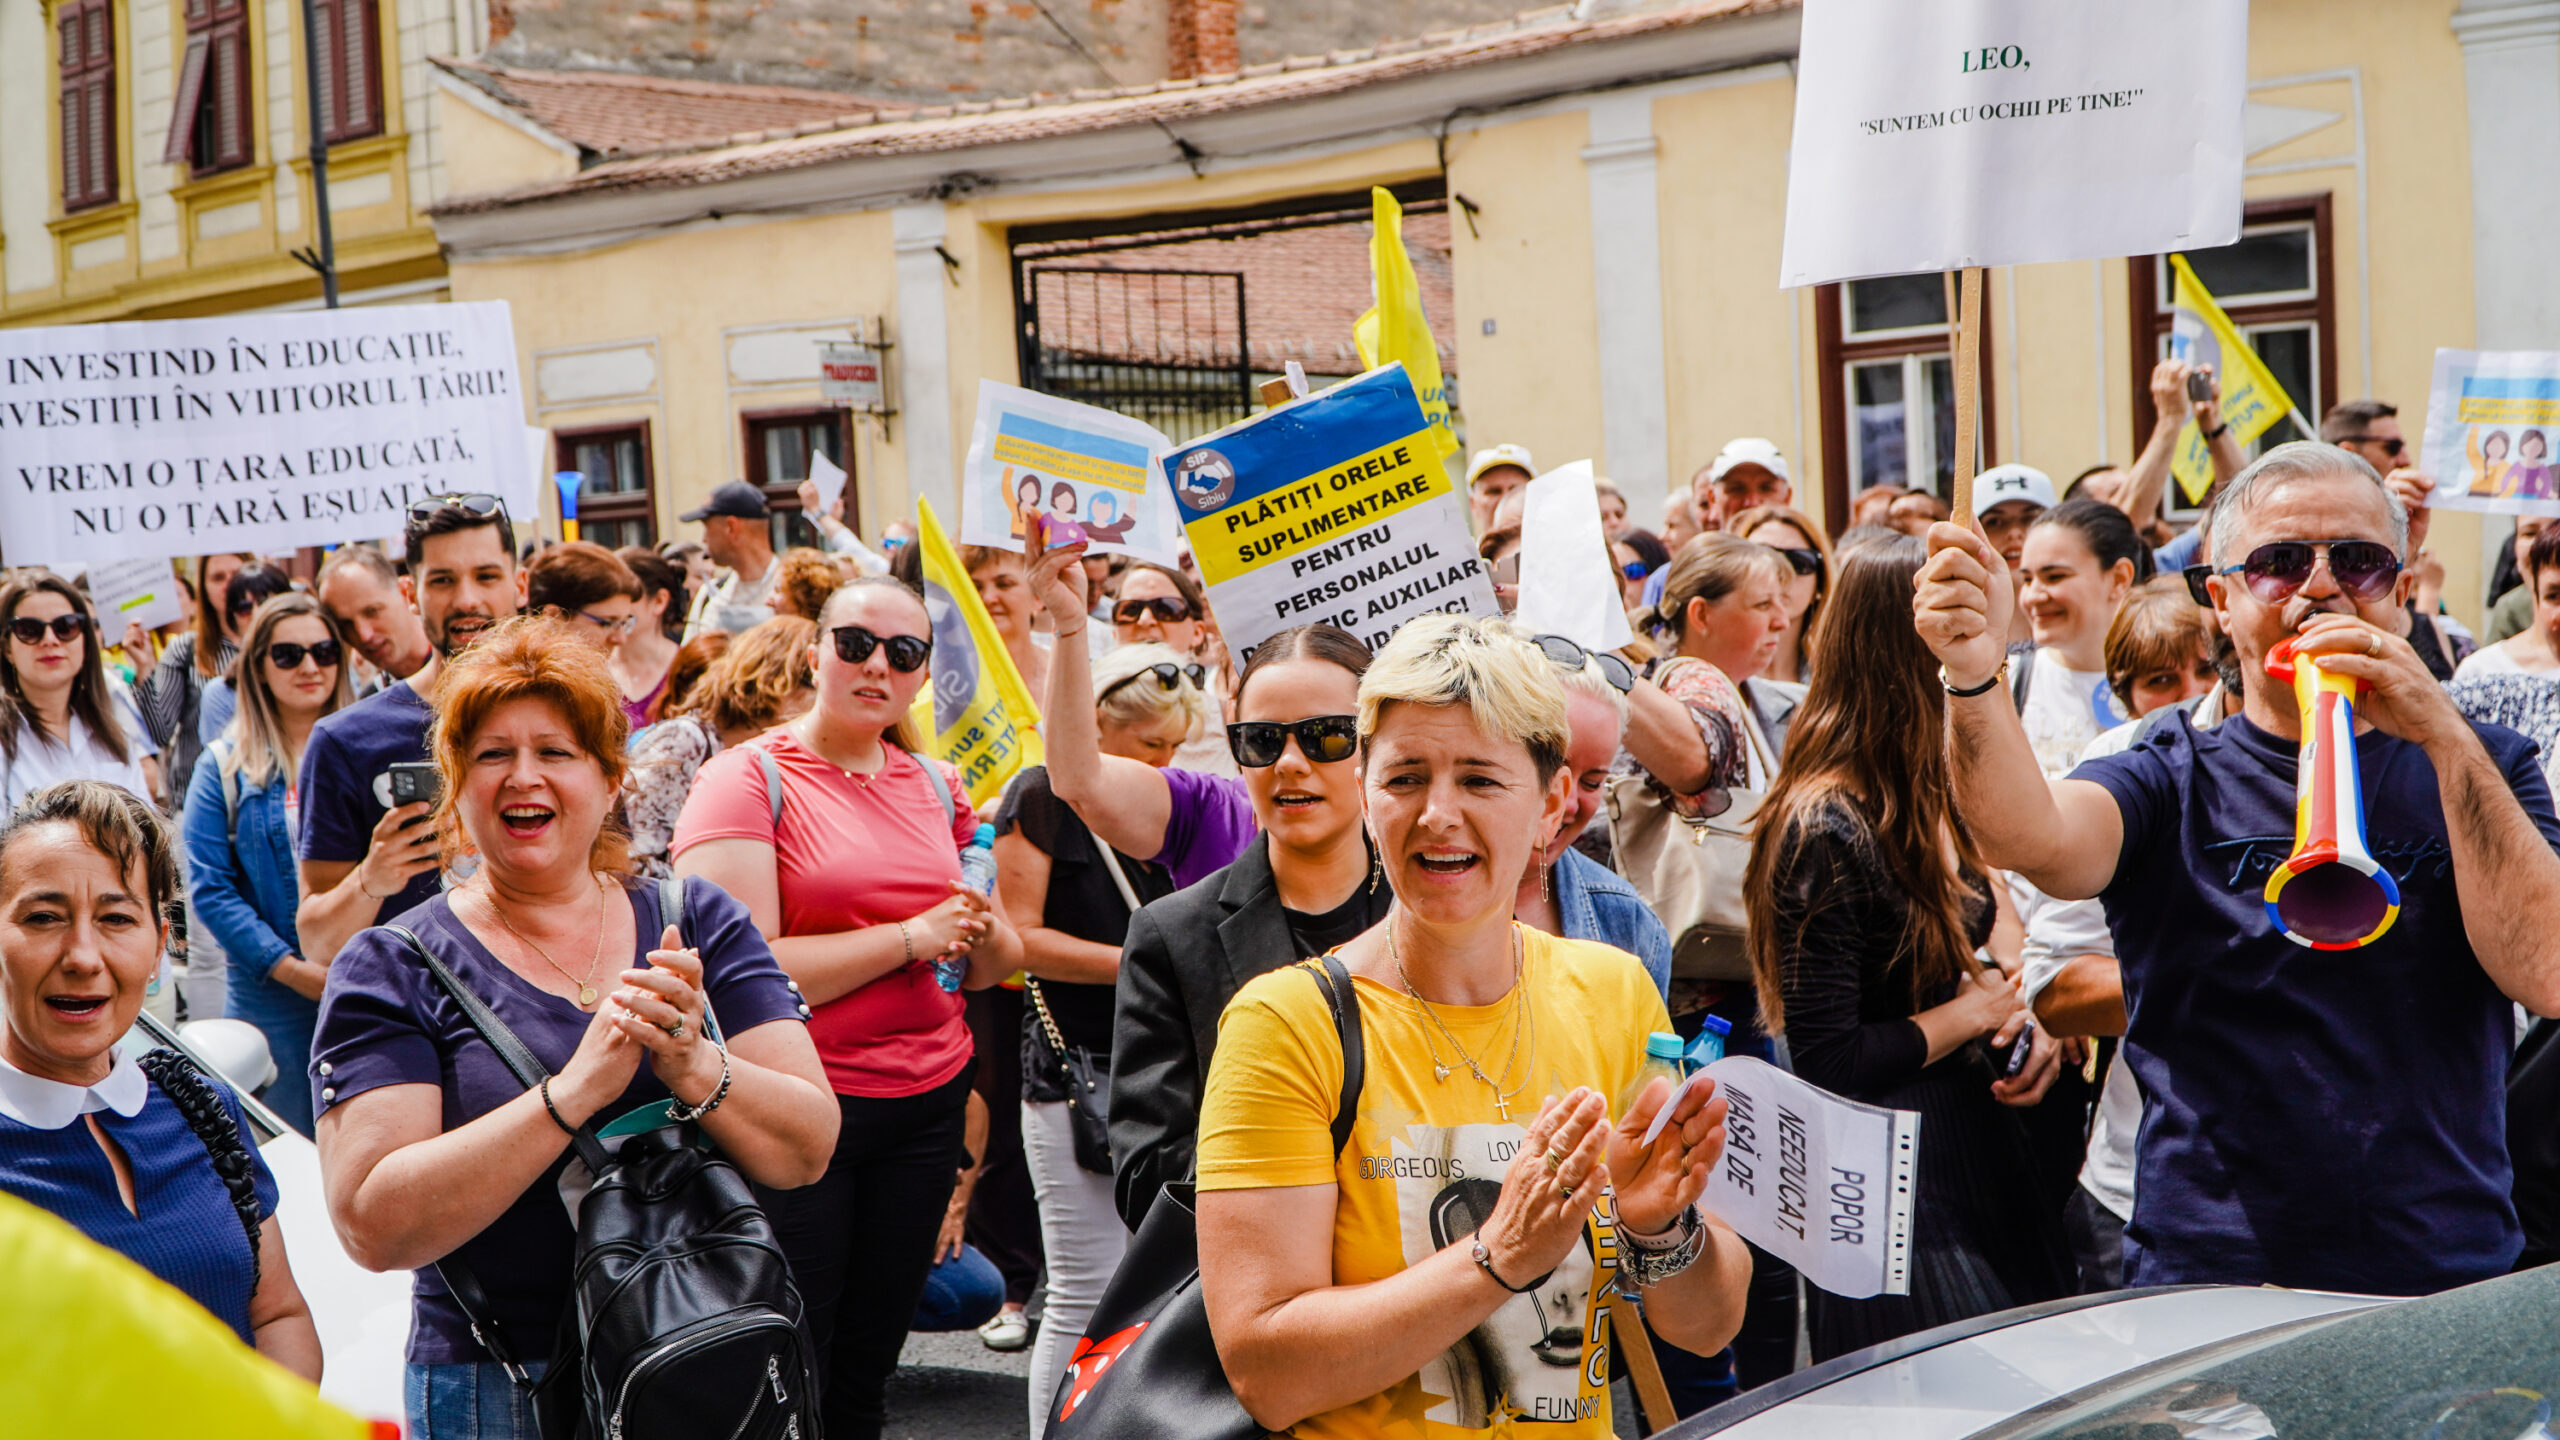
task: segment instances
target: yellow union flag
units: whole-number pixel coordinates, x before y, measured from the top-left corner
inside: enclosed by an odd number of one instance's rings
[[[2294,410],[2293,402],[2193,273],[2184,255],[2170,256],[2174,278],[2171,358],[2214,366],[2219,387],[2221,420],[2228,425],[2235,444],[2246,446]],[[2171,469],[2190,505],[2201,503],[2214,480],[2208,444],[2192,419],[2181,434]]]
[[[1374,369],[1392,361],[1402,361],[1415,390],[1440,457],[1458,450],[1447,390],[1434,341],[1422,304],[1417,277],[1401,236],[1401,206],[1385,188],[1373,187],[1373,233],[1371,249],[1374,305],[1355,322],[1354,338],[1365,368]]]
[[[911,714],[919,730],[930,738],[930,750],[959,769],[972,804],[984,809],[1020,769],[1041,763],[1040,712],[930,504],[919,497],[917,526],[927,607],[934,640],[930,687],[918,696]]]

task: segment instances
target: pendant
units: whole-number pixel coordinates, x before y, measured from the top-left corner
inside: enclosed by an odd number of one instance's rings
[[[1509,1118],[1508,1100],[1497,1093],[1495,1100],[1496,1107],[1501,1120],[1507,1122]]]
[[[1445,1083],[1451,1072],[1450,1067],[1435,1062],[1433,1066],[1436,1081]]]
[[[598,992],[590,985],[581,984],[578,996],[578,1004],[583,1008],[592,1008],[597,1002]]]

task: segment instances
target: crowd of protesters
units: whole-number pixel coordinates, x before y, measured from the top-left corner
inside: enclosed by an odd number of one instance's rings
[[[2560,895],[2560,831],[2545,770],[2560,732],[2560,529],[2528,516],[2479,640],[2443,609],[2419,474],[2387,403],[2339,405],[2319,436],[2243,456],[2182,363],[2161,363],[2143,452],[2064,485],[2021,463],[1979,475],[1961,524],[1933,490],[1871,485],[1827,528],[1800,508],[1786,456],[1760,438],[1725,445],[1649,531],[1599,482],[1610,573],[1638,639],[1611,653],[1490,619],[1413,620],[1378,648],[1319,624],[1232,653],[1196,572],[1059,547],[959,552],[1003,653],[1041,703],[1043,757],[982,808],[908,718],[937,660],[911,530],[870,547],[834,516],[792,548],[757,486],[721,484],[664,549],[538,543],[493,495],[445,495],[413,506],[396,547],[342,546],[309,576],[249,554],[192,560],[182,625],[107,636],[81,583],[35,569],[0,584],[0,1181],[171,1280],[280,1365],[315,1378],[320,1350],[275,1229],[276,1190],[221,1085],[114,1047],[140,1009],[246,1020],[275,1060],[263,1101],[317,1142],[330,1219],[359,1264],[417,1272],[406,1401],[417,1435],[529,1435],[533,1403],[488,1332],[541,1355],[567,1303],[574,1229],[553,1191],[580,1128],[671,1101],[751,1180],[795,1280],[831,1435],[878,1436],[906,1335],[974,1327],[990,1349],[1028,1349],[1034,1438],[1135,1233],[1162,1204],[1197,1209],[1201,1290],[1227,1382],[1257,1423],[1310,1436],[1403,1435],[1416,1415],[1471,1429],[1523,1414],[1608,1433],[1594,1256],[1612,1252],[1682,1415],[1817,1361],[1936,1325],[2079,1292],[2200,1282],[2418,1295],[2489,1277],[2551,1247],[2551,1216],[2519,1210],[2503,1085],[2520,1034],[2560,1008],[2560,967],[2536,933]],[[1649,1034],[1708,1030],[1842,1097],[1922,1114],[1909,1293],[1847,1300],[1806,1285],[1700,1203],[1723,1140],[1723,1101],[1693,1089],[1647,1145],[1669,1087],[1635,1084]],[[2290,846],[2300,719],[2267,654],[2285,641],[2362,684],[2364,818],[2401,895],[2397,924],[2360,951],[2311,951],[2277,931],[2260,896]],[[1609,812],[1634,795],[1702,826],[1749,796],[1746,960],[1710,974],[1677,958],[1689,924],[1621,866]],[[1501,444],[1464,468],[1477,552],[1506,611],[1517,603],[1528,450]],[[414,942],[505,1020],[552,1075],[527,1091],[412,954]],[[2190,525],[2166,513],[2174,445],[2191,422],[2212,438],[2213,490]],[[1339,1113],[1341,985],[1366,1037],[1358,1113]],[[963,878],[983,818],[997,867],[991,895]]]

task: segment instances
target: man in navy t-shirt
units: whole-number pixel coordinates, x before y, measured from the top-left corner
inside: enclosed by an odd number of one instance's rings
[[[2131,1285],[2212,1282],[2422,1294],[2507,1272],[2521,1247],[2504,1136],[2503,1086],[2511,1040],[2511,998],[2540,1013],[2560,1013],[2560,958],[2541,933],[2560,910],[2560,825],[2531,744],[2509,730],[2466,722],[2392,624],[2411,581],[2401,570],[2408,514],[2367,464],[2345,450],[2303,442],[2278,447],[2232,480],[2213,503],[2214,609],[2237,650],[2246,687],[2240,714],[2204,733],[2178,722],[2048,784],[1998,681],[2013,600],[2006,570],[1971,531],[1937,525],[1914,605],[1919,632],[1943,664],[1955,797],[1986,858],[2058,897],[2104,899],[2129,1005],[2125,1054],[2145,1092],[2125,1272]],[[2297,636],[2300,654],[2364,684],[2356,749],[2369,849],[2401,891],[2397,923],[2362,947],[2321,951],[2287,938],[2266,913],[2266,880],[2293,849],[2300,724],[2292,686],[2265,673],[2266,653]]]
[[[425,802],[392,806],[390,765],[427,761],[432,698],[446,662],[502,619],[521,611],[526,580],[514,561],[512,525],[496,496],[473,494],[434,498],[411,507],[404,533],[408,574],[399,579],[401,596],[419,612],[434,654],[418,673],[319,721],[306,746],[297,785],[300,813],[298,850],[302,895],[296,923],[307,959],[324,966],[358,931],[421,904],[437,892],[438,849]]]

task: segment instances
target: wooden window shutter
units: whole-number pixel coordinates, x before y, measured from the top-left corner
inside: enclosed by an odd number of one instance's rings
[[[305,0],[314,10],[313,27],[318,39],[314,66],[321,105],[321,130],[324,137],[334,142],[341,130],[340,82],[338,0]]]
[[[65,210],[114,201],[119,189],[115,150],[114,69],[111,0],[83,0],[64,7],[59,16],[63,194]]]
[[[380,98],[376,82],[376,40],[377,12],[370,0],[337,0],[343,101],[341,134],[331,138],[348,138],[376,133],[381,129]]]
[[[211,31],[211,82],[215,96],[214,132],[208,169],[225,169],[245,165],[251,160],[251,92],[249,59],[245,23],[235,19]]]
[[[171,124],[162,155],[164,163],[191,164],[195,123],[200,110],[208,57],[208,37],[198,34],[190,36],[184,56]]]

